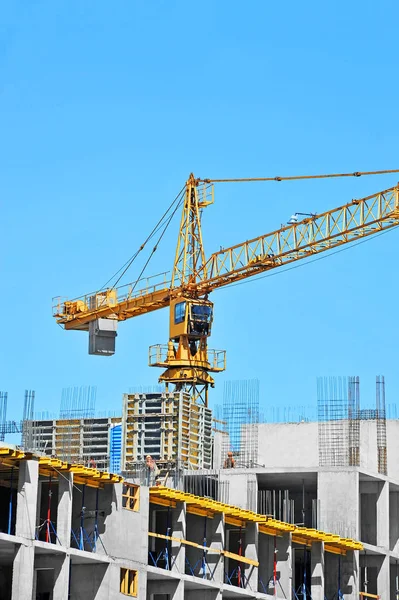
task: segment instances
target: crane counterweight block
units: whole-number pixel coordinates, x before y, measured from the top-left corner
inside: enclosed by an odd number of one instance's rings
[[[115,352],[115,342],[117,334],[117,319],[108,319],[100,318],[89,323],[89,354],[103,356],[112,356]]]

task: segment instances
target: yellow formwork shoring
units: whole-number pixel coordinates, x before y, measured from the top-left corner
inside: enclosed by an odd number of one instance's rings
[[[224,514],[226,523],[244,527],[247,522],[254,522],[259,524],[259,532],[267,535],[280,536],[287,532],[292,534],[292,542],[304,545],[310,545],[314,542],[324,542],[326,552],[342,554],[349,550],[363,550],[363,543],[347,538],[314,529],[303,527],[277,520],[265,515],[260,514],[231,505],[161,486],[150,487],[150,502],[167,506],[175,507],[178,502],[185,502],[187,512],[205,516],[212,518],[214,514]]]
[[[69,463],[59,459],[28,452],[5,446],[0,446],[0,466],[2,465],[18,467],[21,460],[37,460],[39,464],[39,474],[56,478],[59,474],[74,473],[74,483],[86,485],[96,488],[102,487],[106,484],[123,482],[122,476],[102,471],[79,464]]]

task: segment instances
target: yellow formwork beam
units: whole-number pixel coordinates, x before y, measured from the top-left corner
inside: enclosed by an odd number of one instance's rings
[[[259,514],[236,506],[223,503],[161,486],[150,488],[150,501],[158,504],[161,498],[163,502],[172,500],[186,503],[187,511],[198,515],[211,516],[216,513],[223,513],[226,523],[242,527],[248,522],[255,522],[259,524],[259,531],[267,535],[281,535],[285,533],[292,533],[294,543],[309,545],[314,541],[325,542],[325,551],[341,553],[350,550],[362,550],[363,546],[360,542],[311,528],[299,527],[295,525],[274,519],[268,516]]]
[[[124,478],[119,475],[101,471],[79,464],[72,464],[57,458],[42,455],[23,451],[7,446],[0,446],[0,465],[15,466],[17,461],[34,459],[38,461],[39,465],[39,474],[46,476],[57,477],[59,472],[69,472],[74,474],[74,482],[81,484],[86,484],[91,487],[103,487],[104,484],[110,483],[110,484],[122,482]]]

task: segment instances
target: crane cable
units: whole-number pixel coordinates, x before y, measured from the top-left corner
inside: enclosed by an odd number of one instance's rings
[[[399,173],[399,169],[395,169],[391,170],[371,171],[345,173],[312,175],[292,176],[281,176],[258,178],[236,178],[228,179],[230,178],[222,179],[198,179],[199,182],[208,183],[243,182],[282,181],[317,179],[328,178],[351,177],[357,177],[371,175],[375,175]]]
[[[99,291],[105,289],[112,280],[122,271],[122,272],[112,287],[116,287],[119,282],[124,275],[130,267],[138,255],[157,232],[160,228],[166,216],[172,208],[175,203],[178,202],[178,204],[172,214],[172,218],[173,217],[177,209],[181,204],[181,196],[185,189],[186,189],[186,185],[184,185],[168,208],[164,213],[145,240],[131,258],[126,261],[124,265],[115,273],[111,276],[107,282],[101,287]],[[171,218],[169,218],[166,227],[170,224]]]
[[[130,298],[133,292],[141,278],[150,261],[157,249],[159,244],[161,241],[167,229],[175,214],[182,204],[184,198],[182,197],[179,202],[176,206],[165,225],[163,230],[151,252],[140,273],[138,277],[132,286],[127,297]],[[183,190],[186,188],[184,186]],[[127,268],[125,271],[126,272]],[[123,273],[121,276],[122,277]]]

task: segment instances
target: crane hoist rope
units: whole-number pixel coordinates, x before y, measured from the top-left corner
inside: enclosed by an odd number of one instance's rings
[[[169,343],[150,346],[149,365],[165,369],[158,380],[178,391],[186,390],[194,401],[207,404],[209,387],[213,387],[214,381],[211,374],[223,371],[226,365],[225,350],[208,350],[207,341],[211,333],[213,318],[213,305],[208,296],[212,291],[285,266],[303,259],[308,259],[327,251],[335,251],[342,246],[389,230],[399,225],[399,185],[350,202],[319,214],[296,213],[287,224],[271,232],[213,253],[207,259],[203,248],[201,219],[202,209],[214,203],[214,182],[234,180],[200,180],[191,173],[185,185],[145,242],[163,227],[160,237],[136,282],[120,288],[113,286],[71,301],[59,298],[52,310],[56,321],[66,329],[89,331],[89,353],[106,356],[114,354],[118,322],[169,306]],[[161,277],[142,279],[142,274],[175,213],[183,205],[172,274],[170,280],[164,273]],[[395,173],[399,170],[278,178],[277,180],[309,179]],[[250,179],[250,181],[271,181],[277,178]],[[176,206],[165,222],[165,218],[177,201]]]

